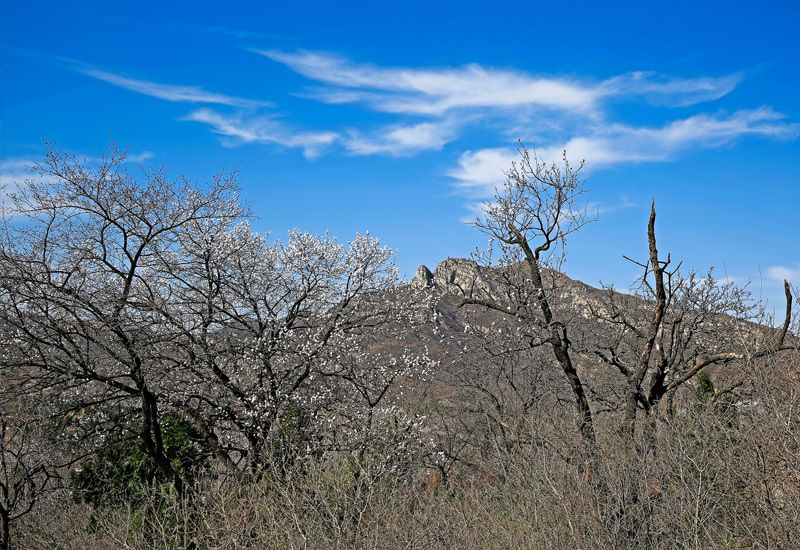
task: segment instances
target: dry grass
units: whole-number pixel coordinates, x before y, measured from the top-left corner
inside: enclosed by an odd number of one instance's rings
[[[778,433],[776,424],[730,427],[713,414],[701,413],[691,419],[662,427],[658,453],[643,463],[629,463],[609,438],[598,468],[606,483],[602,490],[590,482],[580,461],[568,462],[552,449],[532,448],[515,459],[513,468],[503,479],[456,475],[446,487],[421,474],[410,481],[387,478],[356,480],[349,469],[334,461],[316,463],[308,472],[282,483],[206,480],[197,488],[193,507],[161,503],[158,514],[126,509],[96,510],[70,502],[66,494],[54,495],[15,529],[19,548],[184,548],[192,541],[198,548],[387,548],[791,548],[800,542],[800,494],[798,484],[797,431]]]
[[[192,489],[192,503],[154,497],[147,510],[125,508],[97,509],[72,502],[68,491],[51,493],[29,514],[12,526],[15,548],[113,549],[136,548],[263,549],[518,548],[795,548],[800,546],[800,388],[797,383],[799,362],[797,355],[779,364],[757,365],[736,375],[746,382],[747,392],[733,418],[709,403],[699,404],[687,396],[673,419],[659,419],[655,451],[643,458],[627,449],[611,414],[598,424],[600,437],[594,458],[580,452],[582,441],[565,416],[562,425],[551,413],[531,416],[528,443],[507,448],[482,442],[479,429],[469,433],[477,450],[464,461],[455,463],[445,484],[434,469],[420,464],[400,475],[341,454],[306,461],[294,475],[268,476],[258,482],[207,475]]]

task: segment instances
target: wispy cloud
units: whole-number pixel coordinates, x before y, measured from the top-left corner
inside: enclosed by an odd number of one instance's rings
[[[144,151],[140,153],[127,154],[126,161],[129,163],[141,163],[151,159],[155,157],[154,153],[150,151]]]
[[[602,215],[638,206],[638,204],[632,201],[627,196],[621,196],[617,201],[612,203],[606,202],[594,202],[590,201],[586,206],[588,213]]]
[[[503,181],[505,171],[509,169],[512,162],[518,158],[517,152],[510,148],[488,148],[475,151],[467,151],[461,154],[456,167],[448,171],[447,175],[456,181],[456,187],[469,194],[481,197],[489,196],[494,188]]]
[[[652,128],[607,121],[606,105],[615,102],[642,100],[655,106],[676,107],[717,100],[733,91],[742,79],[742,74],[680,78],[644,71],[631,72],[603,80],[553,75],[538,75],[506,68],[502,69],[472,64],[460,67],[427,68],[387,67],[355,62],[336,54],[303,50],[292,52],[253,49],[252,51],[284,65],[319,84],[303,92],[305,96],[328,104],[359,103],[373,110],[412,118],[369,132],[352,130],[345,132],[341,143],[350,154],[410,155],[424,150],[438,150],[459,137],[462,128],[476,119],[489,128],[506,123],[518,129],[521,120],[528,126],[536,119],[537,143],[543,156],[558,158],[565,147],[573,158],[586,158],[591,168],[600,168],[624,162],[649,162],[670,160],[679,152],[690,147],[709,148],[724,145],[746,135],[769,137],[794,137],[798,126],[785,122],[782,115],[766,107],[732,113],[700,114]],[[457,166],[449,172],[459,189],[470,194],[481,194],[494,185],[515,157],[515,152],[504,149],[483,149],[463,152]],[[463,119],[457,126],[447,121]]]
[[[12,192],[16,189],[18,184],[31,177],[30,167],[35,164],[35,160],[28,158],[16,157],[18,158],[10,158],[0,161],[0,195],[4,196],[8,193]]]
[[[562,76],[540,76],[509,69],[499,69],[473,64],[457,68],[384,68],[369,64],[359,64],[334,54],[301,50],[293,53],[274,50],[254,50],[254,52],[286,65],[294,71],[329,87],[310,91],[310,96],[328,103],[364,103],[379,111],[420,115],[440,115],[452,109],[505,109],[524,106],[589,113],[598,109],[602,100],[618,96],[642,96],[656,103],[686,105],[719,98],[733,90],[741,77],[737,75],[688,79],[675,79],[648,72],[636,72],[597,82]]]
[[[329,103],[362,102],[379,111],[423,115],[440,115],[453,108],[506,107],[529,103],[553,108],[585,110],[592,107],[598,96],[597,92],[567,79],[535,78],[514,71],[485,68],[475,64],[460,68],[426,69],[396,68],[383,68],[367,64],[357,64],[336,55],[305,51],[295,53],[255,50],[255,52],[286,65],[295,71],[313,80],[340,87],[312,91],[311,96]]]
[[[338,130],[300,131],[264,109],[273,103],[210,92],[198,86],[173,85],[133,78],[72,60],[64,60],[74,71],[129,90],[168,101],[215,105],[220,108],[197,108],[179,120],[201,122],[223,137],[223,144],[261,143],[300,149],[309,160],[333,149],[351,155],[409,156],[425,151],[439,151],[462,135],[466,126],[477,125],[496,138],[512,132],[530,138],[531,127],[542,158],[558,158],[565,147],[572,159],[585,158],[591,170],[623,163],[668,161],[689,148],[705,149],[727,145],[747,135],[771,138],[795,138],[800,132],[800,127],[769,107],[723,113],[701,113],[653,127],[610,121],[610,103],[640,101],[662,107],[679,107],[717,100],[733,91],[742,79],[742,74],[680,78],[639,70],[603,80],[559,75],[539,75],[524,71],[471,64],[459,67],[424,68],[412,67],[382,67],[367,63],[358,63],[333,53],[304,51],[250,50],[256,53],[283,64],[314,82],[314,87],[305,90],[305,96],[329,104],[358,103],[374,111],[393,114],[397,120],[371,127],[353,127],[344,121]],[[516,155],[512,150],[494,148],[465,151],[449,174],[459,189],[470,195],[482,196],[498,182]],[[262,36],[248,31],[215,28],[204,31],[245,38]]]
[[[637,71],[608,79],[598,86],[605,97],[618,97],[641,96],[651,103],[658,105],[671,106],[686,106],[719,99],[733,91],[742,79],[742,74],[733,74],[720,77],[710,77],[704,76],[693,78],[681,78],[669,77],[650,71]]]
[[[0,186],[8,192],[14,191],[19,185],[28,179],[39,177],[32,169],[42,160],[29,157],[11,157],[0,160]],[[140,163],[151,159],[155,157],[154,153],[150,151],[144,151],[137,153],[129,153],[126,157],[126,163]],[[100,159],[97,157],[80,157],[78,158],[83,158],[88,162],[95,162]]]
[[[454,137],[457,131],[457,124],[449,121],[428,122],[408,125],[399,124],[382,127],[367,133],[352,128],[344,133],[329,131],[302,131],[293,129],[274,116],[240,113],[229,115],[205,108],[191,112],[180,120],[204,123],[212,127],[212,131],[229,139],[223,143],[230,146],[246,143],[274,144],[291,148],[301,148],[306,159],[315,159],[335,145],[341,146],[348,154],[359,156],[374,155],[409,156],[424,150],[439,150]]]
[[[343,144],[349,153],[355,155],[366,155],[383,154],[393,156],[406,156],[415,154],[425,150],[441,150],[445,144],[456,137],[459,125],[453,121],[435,121],[408,125],[404,124],[392,125],[378,130],[367,135],[352,129],[346,137]]]
[[[142,79],[137,79],[102,70],[81,63],[74,65],[74,70],[88,76],[131,91],[164,100],[174,102],[217,104],[243,108],[253,108],[271,106],[271,102],[246,99],[207,91],[200,87],[164,84]]]
[[[28,157],[11,157],[0,160],[0,214],[12,218],[17,215],[13,208],[12,202],[9,195],[19,191],[21,185],[30,180],[41,183],[53,183],[57,181],[56,177],[39,173],[34,169],[41,160]],[[148,151],[130,154],[126,156],[126,163],[140,163],[155,157],[155,153]],[[97,157],[75,155],[89,163],[96,163],[101,159]]]
[[[766,269],[766,274],[768,278],[774,281],[782,283],[785,280],[792,282],[800,283],[800,264],[793,267],[776,265],[777,266],[772,266]]]
[[[242,143],[270,143],[292,148],[301,148],[305,157],[311,159],[318,157],[322,152],[340,137],[337,132],[299,132],[291,131],[280,121],[268,115],[252,116],[240,114],[226,115],[206,108],[193,111],[180,120],[199,122],[211,126],[214,132],[231,139],[224,143],[231,145]]]
[[[785,115],[766,106],[752,110],[738,110],[731,113],[700,114],[672,122],[660,127],[637,127],[620,124],[611,124],[599,127],[590,135],[572,138],[563,144],[541,150],[544,158],[557,158],[565,148],[573,159],[586,159],[588,168],[593,169],[620,163],[665,161],[673,159],[677,153],[691,148],[708,149],[727,145],[747,136],[779,139],[796,138],[800,132],[800,124],[787,122]]]
[[[19,190],[17,186],[32,175],[26,170],[33,162],[27,159],[12,159],[0,161],[0,216],[7,218],[14,217],[15,213],[9,195]]]
[[[81,62],[62,59],[76,71],[96,79],[139,93],[167,101],[202,104],[213,104],[236,108],[232,115],[206,108],[196,109],[178,120],[198,122],[211,126],[213,132],[224,137],[223,144],[229,146],[247,143],[275,144],[292,148],[300,148],[306,158],[313,159],[340,137],[337,132],[293,132],[273,115],[263,113],[263,108],[275,106],[272,102],[248,99],[210,92],[195,86],[183,86],[164,84],[142,79],[135,79],[102,70]],[[212,29],[221,33],[222,29]]]
[[[493,201],[476,201],[465,203],[463,208],[468,212],[460,218],[461,223],[472,224],[478,220],[485,217],[491,207],[497,204]]]
[[[586,159],[588,169],[596,169],[622,163],[651,162],[669,161],[687,149],[708,149],[727,145],[747,136],[754,136],[782,139],[792,139],[800,135],[800,124],[787,122],[785,115],[766,107],[753,110],[739,110],[732,113],[701,114],[672,122],[660,127],[638,127],[620,124],[599,125],[589,134],[572,138],[564,142],[550,145],[536,150],[539,157],[548,162],[556,161],[565,149],[570,159],[577,160]],[[448,175],[455,179],[457,187],[476,195],[487,196],[504,177],[503,173],[518,156],[512,148],[491,148],[465,152],[461,156],[456,167],[449,171]]]

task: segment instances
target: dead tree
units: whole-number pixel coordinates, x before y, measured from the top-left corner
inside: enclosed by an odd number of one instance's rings
[[[613,339],[594,350],[595,355],[625,377],[624,431],[629,441],[634,443],[638,412],[643,411],[647,419],[644,451],[652,449],[654,434],[653,413],[663,401],[670,401],[677,391],[704,369],[737,361],[751,361],[778,352],[796,349],[798,343],[786,341],[792,317],[792,292],[788,282],[784,280],[785,304],[783,321],[778,329],[752,321],[761,317],[762,304],[752,299],[748,290],[731,282],[715,280],[712,269],[702,277],[693,271],[683,277],[680,272],[680,264],[673,267],[670,255],[664,260],[658,254],[655,231],[656,211],[653,203],[647,229],[649,248],[648,260],[641,262],[631,260],[643,270],[634,296],[623,295],[608,286],[606,303],[592,310],[595,317],[607,326],[612,327]]]

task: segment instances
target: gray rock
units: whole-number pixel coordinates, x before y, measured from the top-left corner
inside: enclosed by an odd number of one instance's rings
[[[445,292],[460,295],[464,294],[483,297],[492,295],[492,285],[483,275],[477,264],[472,260],[460,258],[449,258],[438,265],[433,275],[433,281],[436,287]]]
[[[421,265],[417,270],[414,277],[411,282],[411,284],[420,288],[429,288],[433,285],[434,277],[433,273],[424,265]]]

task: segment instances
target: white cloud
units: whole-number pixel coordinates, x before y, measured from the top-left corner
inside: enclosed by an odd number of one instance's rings
[[[11,158],[0,161],[0,194],[4,197],[9,193],[14,191],[19,183],[21,183],[32,176],[29,169],[36,161],[26,158]]]
[[[669,106],[685,106],[718,99],[733,91],[742,79],[742,74],[735,74],[718,77],[699,77],[687,79],[677,78],[671,78],[648,71],[637,71],[608,79],[601,84],[600,88],[606,97],[623,96],[642,96],[651,103]]]
[[[461,223],[472,224],[477,220],[485,217],[491,206],[497,205],[494,201],[487,201],[475,201],[464,204],[464,208],[469,212],[460,218]]]
[[[537,75],[513,69],[502,69],[472,64],[460,67],[428,68],[381,67],[364,63],[355,63],[339,55],[301,50],[293,53],[271,50],[251,50],[285,65],[322,86],[310,91],[310,97],[330,104],[359,103],[377,111],[399,115],[395,121],[373,129],[353,128],[340,131],[296,132],[274,117],[258,110],[272,103],[213,93],[194,86],[177,86],[136,79],[108,72],[74,60],[66,60],[76,71],[123,88],[168,101],[215,104],[234,108],[232,114],[204,108],[195,110],[180,120],[202,122],[224,137],[223,144],[262,143],[302,149],[306,158],[314,158],[335,144],[347,154],[405,156],[428,150],[440,150],[448,143],[457,139],[467,125],[478,123],[496,137],[510,131],[539,146],[541,158],[558,160],[565,147],[573,160],[586,158],[588,168],[601,168],[620,163],[666,161],[685,149],[720,147],[748,135],[775,138],[796,138],[800,126],[784,121],[784,116],[768,107],[717,114],[702,113],[654,128],[607,121],[606,103],[639,100],[662,106],[684,106],[717,99],[731,92],[743,78],[739,73],[718,77],[675,78],[644,71],[633,72],[602,80],[552,75]],[[482,149],[465,152],[449,175],[456,180],[458,188],[471,193],[484,193],[500,180],[516,154],[504,149]]]
[[[257,53],[284,64],[296,72],[316,81],[332,86],[312,91],[310,96],[328,103],[364,103],[376,110],[387,112],[437,116],[453,109],[477,109],[488,108],[505,109],[532,106],[563,111],[590,113],[598,109],[600,101],[617,96],[641,96],[658,104],[687,105],[719,98],[733,90],[741,79],[739,75],[685,79],[670,78],[650,72],[636,72],[619,76],[597,83],[559,76],[538,76],[516,70],[491,68],[473,64],[458,68],[384,68],[369,64],[357,64],[337,55],[303,50],[293,53],[270,50],[251,50]]]
[[[357,130],[350,130],[344,135],[337,132],[327,131],[312,132],[292,131],[273,116],[241,114],[227,115],[210,109],[197,109],[180,120],[199,122],[212,126],[214,132],[232,139],[225,143],[233,146],[242,143],[270,143],[292,148],[302,148],[306,158],[312,159],[317,157],[334,144],[339,143],[349,154],[362,156],[378,154],[396,156],[405,156],[412,155],[424,150],[439,150],[456,135],[457,125],[450,122],[429,122],[407,125],[400,124],[387,126],[366,134]]]
[[[781,283],[785,280],[792,282],[800,282],[800,264],[793,268],[786,266],[772,266],[766,269],[766,275],[771,279]]]
[[[31,168],[36,164],[36,160],[24,157],[12,157],[0,161],[0,213],[7,218],[13,218],[19,213],[15,211],[9,195],[19,191],[21,185],[28,180],[41,181],[47,181],[38,174],[32,172]]]
[[[348,152],[354,155],[362,155],[385,154],[393,156],[405,156],[414,154],[424,150],[441,150],[444,145],[455,137],[457,130],[457,125],[451,122],[424,122],[410,125],[399,124],[380,129],[375,133],[367,135],[357,131],[351,131],[345,140],[344,145]]]
[[[379,111],[425,115],[440,115],[453,108],[508,107],[525,104],[534,104],[552,108],[585,110],[592,108],[600,92],[565,78],[537,78],[520,72],[487,68],[474,64],[459,68],[426,69],[382,68],[367,64],[356,64],[336,55],[303,51],[293,53],[253,50],[258,53],[288,66],[293,70],[313,80],[345,88],[318,90],[311,95],[328,103],[364,102]],[[353,91],[359,87],[364,91]]]
[[[26,173],[31,166],[36,162],[28,158],[20,157],[8,158],[0,161],[0,177],[4,178],[12,174]]]
[[[786,122],[784,115],[766,107],[753,110],[741,110],[728,114],[701,114],[669,123],[661,127],[636,127],[619,124],[597,127],[591,134],[572,138],[563,144],[552,145],[537,149],[538,157],[547,162],[559,161],[565,148],[570,159],[574,162],[585,159],[587,169],[597,169],[621,163],[650,162],[671,160],[679,153],[688,149],[708,149],[727,145],[743,137],[756,136],[771,138],[796,138],[800,133],[800,124]],[[457,166],[447,174],[456,180],[456,186],[487,197],[497,185],[504,180],[504,172],[518,156],[511,148],[492,148],[462,153]]]
[[[617,124],[597,128],[593,134],[572,138],[563,145],[549,148],[543,152],[544,158],[557,158],[565,148],[572,159],[586,159],[588,168],[598,168],[625,162],[647,162],[672,160],[677,153],[691,148],[706,149],[724,146],[746,136],[756,136],[768,138],[796,138],[800,132],[800,123],[786,123],[784,115],[766,107],[753,110],[739,110],[732,113],[702,114],[671,122],[661,127],[639,127]]]
[[[271,105],[269,102],[259,101],[240,98],[206,91],[200,87],[162,84],[146,80],[134,79],[81,64],[76,64],[75,70],[90,77],[142,94],[168,101],[176,102],[197,103],[218,104],[244,108],[252,108]]]
[[[495,186],[503,181],[505,172],[510,168],[512,162],[518,158],[518,154],[511,148],[492,148],[465,152],[460,156],[457,167],[449,171],[447,175],[456,180],[456,186],[464,191],[482,196],[490,195]]]
[[[129,153],[126,158],[126,162],[131,163],[140,163],[151,159],[155,157],[155,153],[148,151],[144,151],[140,153],[131,154]]]
[[[293,132],[289,130],[273,116],[258,114],[258,108],[273,106],[271,102],[247,99],[210,92],[194,86],[179,86],[162,84],[146,80],[135,79],[100,70],[79,61],[65,59],[76,71],[86,75],[132,91],[164,100],[176,102],[216,104],[237,108],[235,114],[225,114],[206,108],[196,109],[179,120],[200,122],[211,126],[214,132],[229,138],[222,143],[231,146],[244,143],[274,144],[294,148],[301,148],[308,159],[314,158],[340,137],[336,132]],[[129,158],[129,162],[138,162],[149,158],[146,153],[135,158]]]
[[[422,122],[400,122],[373,133],[350,130],[342,142],[350,154],[409,155],[423,150],[440,149],[448,142],[457,138],[460,128],[480,117],[486,126],[502,124],[518,129],[521,123],[541,136],[536,141],[542,145],[541,132],[549,134],[540,151],[545,158],[558,158],[565,145],[572,158],[586,158],[594,168],[624,162],[666,161],[680,150],[690,146],[715,147],[748,133],[774,137],[791,134],[791,126],[779,121],[782,116],[766,108],[737,112],[729,116],[703,114],[671,123],[659,128],[643,128],[604,122],[604,103],[640,98],[657,106],[684,106],[717,99],[731,92],[742,79],[740,73],[718,77],[677,78],[641,71],[628,73],[601,81],[549,75],[536,75],[512,69],[500,69],[472,64],[461,67],[427,68],[384,67],[351,61],[335,54],[302,50],[292,53],[273,50],[251,50],[323,85],[308,92],[309,97],[331,104],[361,103],[374,110],[423,118]],[[460,188],[473,190],[496,181],[514,158],[513,154],[494,149],[466,152],[450,175],[456,179]],[[458,127],[446,122],[457,117],[465,118]],[[570,135],[561,145],[556,141]]]
[[[312,159],[320,155],[323,150],[339,139],[339,134],[334,132],[291,132],[280,122],[269,116],[245,116],[241,114],[227,115],[208,109],[197,109],[180,120],[200,122],[211,126],[216,133],[232,139],[227,144],[234,145],[240,143],[270,143],[292,148],[302,148],[305,158]]]

